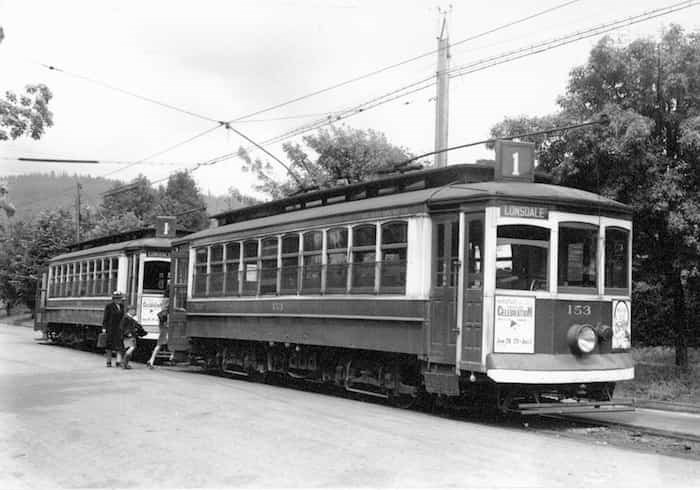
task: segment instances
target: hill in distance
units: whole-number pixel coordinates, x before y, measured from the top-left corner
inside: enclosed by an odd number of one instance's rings
[[[35,218],[43,211],[49,209],[69,209],[73,214],[75,210],[77,191],[77,183],[81,183],[81,206],[95,209],[102,203],[102,194],[116,185],[126,184],[118,180],[96,177],[52,173],[34,173],[2,177],[2,181],[7,185],[10,202],[16,207],[16,213],[14,219],[23,220]],[[208,194],[203,194],[207,207],[207,213],[211,215],[250,204],[248,200],[238,192],[227,196],[215,196]]]

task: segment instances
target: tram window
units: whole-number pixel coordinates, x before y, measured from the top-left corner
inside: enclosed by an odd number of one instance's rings
[[[455,220],[450,222],[437,223],[437,234],[435,274],[435,287],[455,287],[457,284],[459,256],[459,221]],[[445,235],[449,233],[449,237]]]
[[[558,264],[558,285],[562,287],[572,287],[597,288],[597,249],[598,227],[582,223],[561,223],[559,229]]]
[[[276,294],[277,290],[278,241],[278,237],[268,238],[262,240],[261,275],[260,294]]]
[[[238,295],[239,291],[239,280],[240,258],[240,243],[236,242],[226,243],[225,282],[225,295]]]
[[[187,289],[186,285],[187,281],[187,274],[189,261],[187,257],[177,257],[175,260],[175,276],[174,299],[173,308],[184,310],[186,307],[187,293]]]
[[[299,246],[300,242],[298,233],[282,237],[282,259],[281,282],[281,293],[293,294],[297,294],[298,289],[299,267]]]
[[[66,296],[73,296],[74,276],[74,265],[75,264],[72,263],[68,264],[68,282],[67,287]]]
[[[549,239],[549,229],[525,225],[504,225],[497,228],[496,267],[496,288],[500,289],[521,290],[548,290],[547,274]]]
[[[303,236],[303,255],[302,288],[302,292],[306,294],[311,293],[320,293],[321,289],[322,265],[323,232],[319,231],[306,232]]]
[[[607,227],[605,237],[605,287],[627,289],[629,286],[628,278],[629,244],[629,231],[619,228]]]
[[[195,250],[194,286],[193,296],[204,296],[206,293],[207,267],[208,253],[207,247],[200,247]]]
[[[481,289],[483,281],[482,266],[483,232],[483,223],[480,219],[476,219],[469,222],[468,229],[468,241],[467,245],[468,263],[468,280],[467,287],[474,289]]]
[[[144,263],[143,291],[147,293],[164,293],[168,287],[170,268],[170,263],[166,261],[148,261]]]
[[[87,296],[94,296],[94,284],[95,266],[95,262],[96,261],[92,260],[88,262],[88,267],[87,288]]]
[[[209,282],[207,290],[207,296],[221,296],[223,293],[224,275],[223,266],[223,250],[224,252],[223,244],[215,244],[210,247],[210,256],[208,280]]]
[[[407,222],[393,222],[382,225],[382,242],[381,246],[382,254],[380,281],[380,292],[397,293],[404,293],[406,284],[407,244]]]
[[[353,228],[352,233],[353,233],[352,240],[353,244],[352,251],[352,290],[356,292],[363,292],[374,291],[376,262],[376,227],[373,223],[372,225],[363,225]]]
[[[252,240],[244,242],[244,260],[243,283],[243,294],[248,295],[257,295],[258,289],[258,254],[259,244],[257,240]]]
[[[347,253],[348,243],[348,232],[347,228],[330,229],[327,233],[327,255],[326,278],[326,292],[331,293],[345,293],[347,289],[348,259]]]
[[[102,285],[102,259],[97,259],[95,265],[95,279],[94,292],[95,296],[100,296],[103,294]]]
[[[86,262],[80,262],[78,265],[79,277],[78,296],[86,296],[87,267]]]
[[[110,285],[110,291],[114,291],[117,290],[117,286],[118,264],[118,259],[116,258],[112,258],[111,261]]]

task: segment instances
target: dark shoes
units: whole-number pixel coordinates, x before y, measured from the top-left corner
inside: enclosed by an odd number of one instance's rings
[[[116,362],[116,367],[118,367],[116,368],[121,367],[122,363],[120,362]]]
[[[126,364],[124,364],[123,369],[132,369],[132,367]]]
[[[111,368],[112,366],[111,362],[107,362],[106,365],[107,368]]]
[[[146,362],[148,363],[146,364],[149,369],[154,369],[154,365],[150,362]]]

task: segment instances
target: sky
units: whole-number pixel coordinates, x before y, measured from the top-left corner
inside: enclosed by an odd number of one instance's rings
[[[38,141],[26,137],[0,144],[0,176],[33,172],[58,172],[114,178],[127,182],[141,174],[153,181],[251,145],[235,133],[217,125],[217,121],[233,120],[421,55],[431,54],[344,86],[232,123],[233,128],[260,143],[435,75],[437,38],[443,9],[447,14],[453,68],[676,3],[681,0],[556,0],[382,1],[358,0],[158,1],[0,0],[0,22],[6,37],[0,45],[0,91],[20,91],[26,84],[44,83],[51,89],[54,124]],[[557,109],[556,98],[565,92],[570,69],[584,63],[601,35],[450,80],[449,146],[487,139],[492,126],[509,116],[550,114]],[[434,150],[435,90],[434,86],[387,102],[335,123],[383,132],[389,141],[417,155]],[[238,157],[195,169],[192,174],[202,192],[222,196],[232,188],[253,196],[254,176],[242,170]],[[624,42],[643,36],[657,37],[674,22],[689,31],[700,29],[700,5],[620,29],[611,34]],[[484,146],[448,153],[449,165],[494,157]],[[20,157],[100,160],[100,164],[28,163],[15,160]],[[507,28],[460,43],[485,32],[554,7],[562,7]],[[126,94],[123,90],[193,113],[188,114]],[[161,155],[147,158],[210,129],[208,133]],[[281,144],[272,144],[265,149],[284,160]],[[273,175],[283,179],[285,171],[278,165]],[[269,159],[255,148],[251,156]],[[51,71],[42,65],[52,65],[63,71]],[[300,135],[287,141],[302,142]]]

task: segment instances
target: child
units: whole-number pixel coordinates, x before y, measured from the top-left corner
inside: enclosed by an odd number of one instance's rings
[[[126,311],[126,313],[122,319],[120,324],[120,328],[122,332],[123,340],[123,344],[125,351],[123,361],[123,369],[131,369],[129,362],[136,347],[137,338],[147,334],[143,328],[134,318],[136,311],[133,306],[129,306]]]

